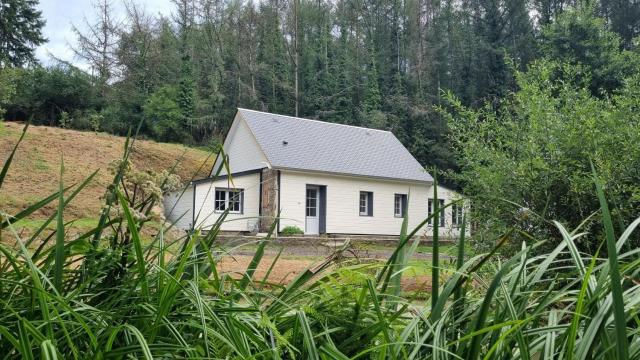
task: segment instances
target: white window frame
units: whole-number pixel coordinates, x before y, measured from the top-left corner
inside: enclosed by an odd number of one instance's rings
[[[460,227],[462,224],[464,217],[464,207],[461,203],[457,203],[452,205],[452,226],[456,227]]]
[[[215,188],[214,193],[214,213],[224,213],[228,209],[229,209],[228,213],[233,214],[242,214],[244,206],[244,189],[232,188]],[[230,210],[230,204],[233,202],[238,202],[238,210]],[[220,193],[224,194],[224,199],[218,199],[218,194]],[[237,194],[237,201],[233,201],[232,198],[233,194]],[[223,202],[224,208],[220,210],[218,204]]]
[[[403,218],[407,209],[407,204],[408,198],[406,194],[402,194],[396,193],[398,194],[394,194],[394,217],[401,218]]]
[[[318,204],[319,198],[319,189],[315,188],[308,188],[306,189],[305,206],[305,216],[308,217],[318,217],[319,208]],[[315,197],[310,197],[309,195],[309,191],[311,191],[315,193]],[[310,200],[313,200],[314,204],[314,206],[310,207],[309,204]],[[313,209],[314,213],[314,215],[309,215],[311,209]]]
[[[445,200],[443,199],[438,199],[439,203],[440,215],[439,217],[440,227],[444,227],[445,225],[445,210],[444,208],[445,204]],[[431,216],[433,213],[434,208],[433,210],[434,199],[429,197],[428,202],[428,209],[427,216]],[[428,226],[433,226],[433,221],[432,223],[433,218],[431,218],[430,220],[429,218]]]
[[[362,216],[372,217],[373,215],[373,199],[370,199],[370,197],[373,197],[373,192],[367,191],[360,191],[359,194],[359,215]],[[370,201],[372,205],[369,209],[369,205]],[[364,199],[364,204],[363,202]]]

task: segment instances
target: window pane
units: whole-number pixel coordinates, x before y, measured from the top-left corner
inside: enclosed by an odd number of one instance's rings
[[[360,215],[368,215],[368,198],[369,194],[366,192],[360,192],[359,211]]]
[[[216,190],[215,193],[215,210],[218,211],[224,211],[226,208],[226,191],[224,190]]]
[[[452,212],[452,225],[458,225],[458,211],[457,211],[458,206],[459,205],[455,204],[451,206]]]
[[[232,212],[241,212],[241,191],[239,190],[229,190],[228,195],[229,200],[228,203],[229,211]]]
[[[317,195],[318,191],[314,189],[307,189],[306,194],[306,216],[314,217],[317,216]]]
[[[432,215],[433,211],[433,199],[428,199],[428,211],[427,215],[430,216]],[[431,225],[432,225],[432,219],[429,219],[428,224]]]
[[[394,200],[394,212],[395,216],[402,217],[405,215],[406,207],[406,195],[402,194],[396,194]]]

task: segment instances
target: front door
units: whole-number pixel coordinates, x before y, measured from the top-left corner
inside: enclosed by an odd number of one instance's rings
[[[317,186],[307,186],[306,191],[306,205],[305,209],[306,213],[305,224],[305,234],[319,234],[320,221],[319,220],[319,190]]]

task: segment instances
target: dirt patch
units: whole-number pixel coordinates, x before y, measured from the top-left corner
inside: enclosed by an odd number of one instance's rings
[[[311,267],[316,261],[309,259],[286,259],[280,258],[269,275],[268,280],[270,283],[284,285],[288,284],[291,281],[299,274],[306,269]],[[235,278],[240,278],[247,268],[251,261],[252,256],[233,256],[229,255],[224,257],[218,264],[218,269],[222,275],[224,273],[229,274]],[[261,281],[265,276],[274,259],[272,256],[264,256],[254,275],[254,279]]]
[[[268,282],[275,284],[285,285],[292,281],[297,275],[323,260],[322,258],[312,259],[292,259],[280,258],[269,275]],[[244,255],[237,255],[235,256],[225,256],[218,264],[218,271],[222,274],[229,274],[235,278],[240,278],[250,263],[252,256]],[[431,288],[431,279],[427,276],[404,276],[401,281],[403,290],[413,292],[428,292]],[[265,255],[254,275],[254,279],[261,281],[265,276],[275,257],[271,255]]]
[[[107,168],[110,162],[122,157],[125,138],[101,133],[85,132],[42,126],[30,126],[27,135],[17,151],[2,188],[0,199],[0,209],[10,214],[16,213],[57,190],[59,185],[60,164],[63,158],[65,167],[64,180],[65,185],[79,184],[93,172],[99,170],[93,181],[66,209],[65,214],[69,219],[78,218],[96,218],[103,203],[102,198],[107,185],[113,180]],[[169,169],[183,156],[182,160],[176,168],[177,172],[185,182],[193,177],[203,177],[210,168],[214,159],[207,152],[175,144],[168,144],[145,140],[136,140],[133,147],[132,160],[137,169],[159,171],[165,169]],[[20,123],[2,122],[0,132],[0,160],[4,163],[20,135],[24,125]],[[34,218],[42,218],[50,215],[56,207],[55,201],[34,216]]]

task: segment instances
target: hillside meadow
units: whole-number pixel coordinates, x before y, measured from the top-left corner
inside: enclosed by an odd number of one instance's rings
[[[105,187],[114,179],[108,168],[109,164],[122,156],[126,138],[99,132],[81,131],[45,126],[30,126],[29,130],[16,153],[13,161],[13,165],[7,174],[0,199],[0,208],[9,213],[15,213],[56,191],[59,185],[61,160],[65,163],[64,183],[68,185],[78,184],[93,172],[99,170],[89,185],[65,208],[65,214],[71,219],[97,219],[97,215],[104,202]],[[175,171],[185,183],[193,178],[205,177],[209,172],[215,156],[209,152],[199,149],[176,144],[161,143],[147,140],[136,140],[131,150],[131,160],[134,166],[140,170],[160,171],[169,169],[175,164]],[[0,159],[6,159],[21,134],[24,123],[2,121],[0,125]],[[56,208],[52,205],[48,205],[34,213],[32,219],[42,219],[48,217]]]

